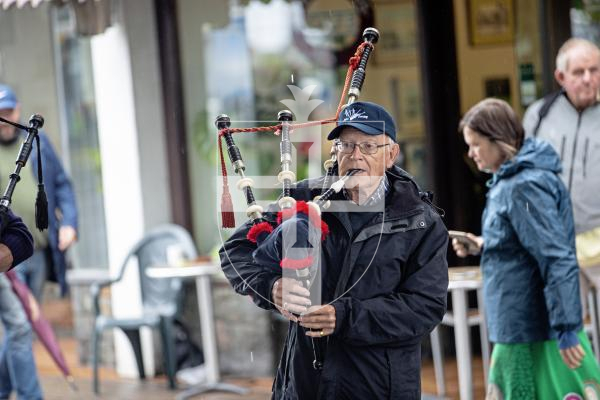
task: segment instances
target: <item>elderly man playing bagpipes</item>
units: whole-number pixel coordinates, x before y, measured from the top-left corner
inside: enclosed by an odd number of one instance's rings
[[[422,192],[410,176],[394,164],[399,154],[394,120],[384,108],[374,103],[350,101],[337,117],[337,125],[329,134],[333,155],[327,176],[291,184],[294,176],[288,172],[288,138],[291,114],[280,112],[282,149],[282,172],[279,177],[285,189],[277,204],[264,213],[256,204],[251,188],[251,180],[244,175],[245,166],[232,138],[228,120],[222,116],[216,121],[236,171],[241,177],[238,187],[244,191],[249,206],[247,212],[251,220],[236,230],[220,251],[223,271],[235,290],[242,295],[249,295],[259,307],[281,313],[290,321],[285,345],[273,387],[272,399],[420,399],[420,342],[441,320],[445,312],[448,280],[446,254],[448,233],[430,198],[430,194]]]

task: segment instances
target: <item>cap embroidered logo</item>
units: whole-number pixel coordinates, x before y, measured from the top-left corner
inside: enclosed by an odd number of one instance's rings
[[[368,116],[363,110],[357,109],[346,109],[344,112],[345,116],[344,121],[351,121],[357,119],[363,119],[368,120]]]

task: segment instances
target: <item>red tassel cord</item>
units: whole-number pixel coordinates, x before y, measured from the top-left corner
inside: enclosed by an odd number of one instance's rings
[[[228,182],[227,171],[224,159],[222,148],[222,135],[219,135],[219,143],[218,147],[222,173],[223,179],[223,188],[221,202],[222,226],[224,228],[235,228],[235,215],[233,209],[233,205],[231,195],[229,191]]]

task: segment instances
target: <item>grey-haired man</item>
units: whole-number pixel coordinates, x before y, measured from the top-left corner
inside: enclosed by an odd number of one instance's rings
[[[251,296],[259,307],[281,313],[290,321],[285,345],[273,388],[272,399],[420,399],[420,342],[441,320],[445,312],[448,280],[446,255],[447,231],[430,201],[407,173],[393,164],[399,153],[394,120],[382,106],[367,102],[356,102],[344,109],[328,138],[335,141],[340,176],[352,169],[359,171],[347,181],[345,188],[332,198],[335,202],[321,215],[331,231],[321,245],[321,304],[310,304],[309,291],[290,278],[282,278],[281,268],[269,268],[262,243],[258,248],[245,237],[251,225],[241,226],[221,248],[222,269],[237,293]],[[309,201],[322,192],[323,177],[298,183],[292,193],[294,199]],[[313,367],[313,341],[320,341],[323,365],[321,369]],[[274,216],[267,213],[267,218],[273,220]]]

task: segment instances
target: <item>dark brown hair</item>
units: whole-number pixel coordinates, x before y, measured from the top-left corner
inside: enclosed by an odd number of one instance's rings
[[[523,144],[524,136],[524,130],[517,116],[508,103],[502,100],[493,98],[488,98],[481,101],[475,105],[464,115],[459,124],[459,132],[463,133],[465,126],[499,145],[502,151],[508,158],[512,158],[519,150]]]

